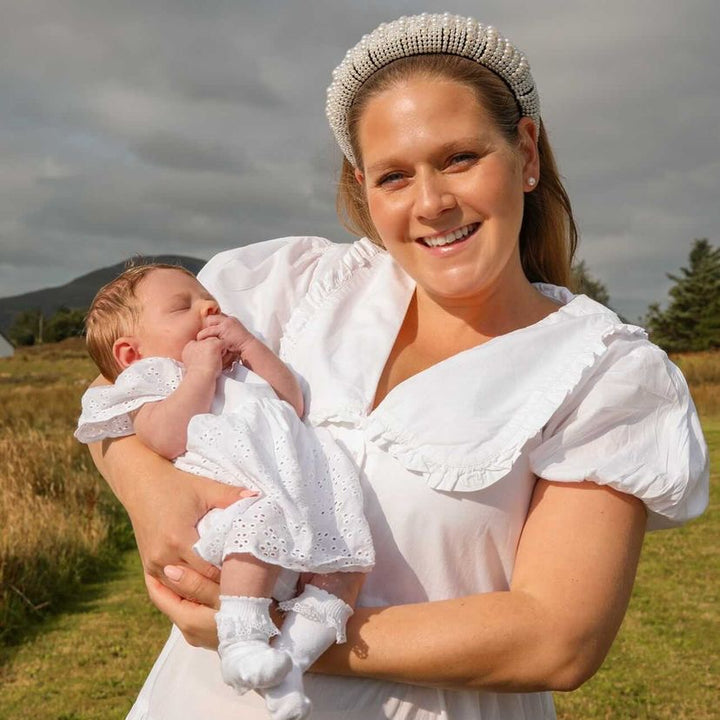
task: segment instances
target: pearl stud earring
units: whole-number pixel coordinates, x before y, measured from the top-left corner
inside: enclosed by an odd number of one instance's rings
[[[531,188],[535,186],[537,181],[536,182],[536,178],[532,177],[529,177],[527,181],[527,183]]]

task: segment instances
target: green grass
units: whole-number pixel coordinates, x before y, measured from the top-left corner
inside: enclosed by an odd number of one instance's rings
[[[146,597],[139,560],[135,551],[125,552],[117,567],[85,586],[76,600],[41,625],[34,626],[22,645],[0,648],[0,719],[47,720],[119,720],[124,717],[169,631],[169,622],[154,609]]]
[[[602,669],[577,692],[555,695],[559,720],[709,720],[718,716],[716,708],[720,690],[720,554],[717,547],[720,533],[720,415],[703,422],[712,458],[711,500],[709,509],[701,518],[677,530],[648,534],[631,603],[616,643]],[[54,614],[27,624],[20,644],[0,647],[0,719],[21,718],[44,720],[118,720],[124,718],[167,635],[169,624],[147,601],[138,558],[133,550],[116,557],[113,565],[93,568],[93,580],[63,604],[54,603]],[[58,431],[55,421],[73,424],[78,411],[75,399],[61,397],[64,391],[77,394],[94,372],[80,349],[65,347],[58,353],[50,347],[0,362],[0,397],[6,401],[54,379],[54,383],[29,410],[23,403],[8,402],[5,423],[23,429],[32,418],[48,425],[43,432],[49,437]]]
[[[679,529],[654,533],[647,536],[630,606],[619,635],[604,665],[594,678],[574,693],[555,695],[560,720],[583,719],[706,720],[718,717],[717,699],[720,695],[720,558],[717,545],[720,535],[720,419],[704,422],[704,430],[711,452],[711,495],[709,508],[701,518]]]

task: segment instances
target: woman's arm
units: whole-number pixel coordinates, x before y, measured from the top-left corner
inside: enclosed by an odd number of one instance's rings
[[[270,384],[278,397],[292,405],[300,418],[304,412],[304,400],[299,384],[293,373],[284,362],[262,342],[245,328],[238,319],[225,315],[213,315],[206,319],[207,325],[198,335],[198,340],[210,337],[218,337],[232,354],[237,355],[243,364]]]
[[[378,609],[361,608],[348,626],[348,645],[333,647],[318,663],[315,670],[335,674],[351,674],[404,682],[455,688],[479,688],[503,692],[574,689],[594,674],[605,658],[619,627],[629,601],[644,534],[646,518],[644,507],[637,499],[591,483],[572,484],[538,481],[517,552],[515,568],[510,590],[439,602]]]
[[[167,460],[155,454],[140,442],[136,435],[90,444],[90,451],[97,467],[129,514],[146,575],[146,582],[155,577],[178,590],[184,597],[213,606],[217,605],[219,571],[214,566],[201,559],[191,548],[197,539],[196,523],[212,507],[225,507],[242,498],[254,494],[242,488],[230,486],[178,470]],[[175,585],[166,572],[167,565],[170,573],[189,571],[181,585]]]
[[[519,545],[511,589],[439,602],[377,608],[358,608],[348,624],[348,643],[331,647],[313,668],[315,672],[364,677],[457,689],[474,688],[510,692],[573,689],[589,678],[601,664],[617,632],[628,603],[643,540],[646,518],[644,507],[638,499],[591,483],[555,483],[539,480]],[[212,646],[215,630],[199,608],[178,602],[165,588],[149,588],[156,605],[178,624],[192,644]],[[193,582],[193,573],[188,571],[180,582]]]

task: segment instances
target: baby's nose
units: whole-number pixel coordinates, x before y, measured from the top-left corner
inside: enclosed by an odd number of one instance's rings
[[[212,300],[210,301],[206,301],[203,306],[202,311],[202,316],[216,315],[220,313],[219,307],[216,301]]]

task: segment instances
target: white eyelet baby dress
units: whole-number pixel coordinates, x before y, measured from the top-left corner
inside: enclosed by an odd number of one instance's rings
[[[187,451],[173,462],[181,470],[259,491],[260,497],[241,500],[225,509],[212,509],[197,525],[200,538],[194,547],[203,558],[217,565],[230,553],[249,553],[266,562],[291,570],[324,573],[336,571],[367,571],[373,566],[374,554],[369,528],[363,513],[363,499],[356,465],[324,428],[312,428],[302,422],[289,404],[279,399],[269,384],[239,363],[221,375],[210,413],[194,415],[187,428]],[[85,392],[76,437],[84,443],[133,433],[132,414],[145,403],[166,399],[180,384],[184,370],[182,364],[170,358],[152,357],[137,361],[120,374],[113,385],[92,387]]]

